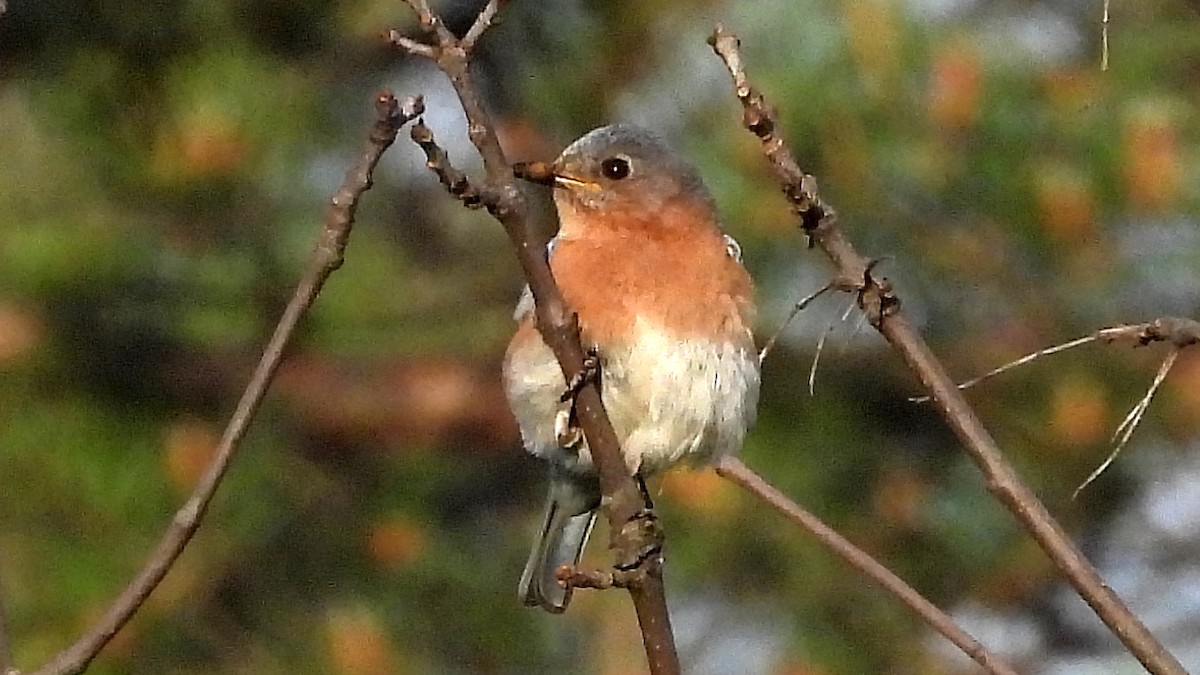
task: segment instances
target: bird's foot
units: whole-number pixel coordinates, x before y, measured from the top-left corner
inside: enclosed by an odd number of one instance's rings
[[[600,372],[600,362],[596,348],[592,346],[587,351],[580,371],[573,376],[560,397],[560,403],[573,402],[584,387],[598,380]]]
[[[583,433],[576,420],[573,401],[561,406],[555,415],[554,428],[557,441],[560,448],[578,453],[583,441]]]

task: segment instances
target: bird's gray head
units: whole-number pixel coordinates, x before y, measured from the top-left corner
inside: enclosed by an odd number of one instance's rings
[[[711,207],[712,200],[696,169],[684,158],[653,133],[631,125],[616,124],[598,128],[584,135],[564,149],[552,166],[556,202],[575,208],[607,210],[613,209],[654,213],[667,201],[681,198],[701,201]]]

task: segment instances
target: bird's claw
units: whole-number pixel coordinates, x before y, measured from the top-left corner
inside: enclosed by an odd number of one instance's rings
[[[555,413],[554,430],[559,447],[565,450],[578,451],[583,439],[583,434],[575,419],[573,401],[568,405],[563,406]]]
[[[556,414],[554,428],[559,447],[565,450],[578,451],[583,441],[583,434],[576,417],[576,399],[579,393],[585,386],[598,380],[600,369],[600,361],[595,347],[588,349],[579,372],[571,378],[559,400],[561,405]]]
[[[573,402],[583,388],[598,379],[600,370],[600,362],[596,348],[593,347],[588,349],[579,372],[571,378],[559,400],[563,403]]]

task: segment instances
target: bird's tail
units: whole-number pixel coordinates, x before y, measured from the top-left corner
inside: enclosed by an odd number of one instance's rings
[[[552,613],[564,612],[571,598],[571,591],[558,582],[556,575],[558,568],[565,564],[574,566],[578,563],[596,519],[596,501],[583,494],[579,487],[564,481],[553,480],[543,525],[534,542],[533,548],[519,583],[518,594],[526,606],[539,606]]]

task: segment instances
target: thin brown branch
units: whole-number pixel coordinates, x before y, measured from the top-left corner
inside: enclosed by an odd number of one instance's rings
[[[584,570],[565,566],[559,570],[558,580],[569,588],[575,589],[588,588],[586,589],[606,590],[612,588],[630,588],[634,583],[631,578],[632,573],[622,571],[614,568],[605,570]]]
[[[470,49],[454,37],[441,19],[431,11],[426,0],[405,0],[416,14],[428,37],[435,42],[430,46],[403,37],[396,31],[389,31],[389,39],[404,52],[433,60],[451,81],[468,120],[468,136],[483,158],[489,181],[495,189],[513,193],[519,193],[497,135],[492,127],[481,96],[477,92],[469,70]],[[476,19],[472,28],[479,26],[472,39],[477,41],[488,27],[494,24],[494,16],[484,20],[482,16]],[[523,196],[497,195],[493,200],[498,207],[503,202],[520,202],[523,209]],[[489,4],[483,11],[488,12]]]
[[[1113,449],[1105,459],[1072,493],[1071,499],[1076,499],[1082,490],[1092,483],[1113,463],[1124,448],[1149,407],[1154,395],[1165,380],[1180,352],[1179,347],[1173,347],[1162,363],[1146,394],[1139,400],[1115,430],[1112,441],[1114,445]]]
[[[442,44],[449,44],[454,42],[454,37],[439,16],[433,13],[426,0],[405,0],[417,15],[423,30],[432,38]]]
[[[708,42],[724,61],[734,80],[735,93],[743,107],[743,125],[758,137],[768,160],[779,176],[787,176],[779,182],[794,211],[800,216],[805,232],[810,232],[823,223],[832,226],[836,219],[834,211],[820,199],[815,178],[803,171],[778,132],[778,113],[747,80],[741,58],[738,39],[718,25]],[[856,287],[853,280],[861,277],[857,270],[850,282],[852,288]]]
[[[1044,357],[1097,341],[1108,344],[1119,343],[1130,343],[1136,346],[1144,346],[1157,342],[1167,342],[1180,349],[1200,343],[1200,322],[1180,317],[1161,317],[1150,322],[1106,327],[1084,336],[1056,345],[1038,350],[997,367],[992,370],[957,385],[960,390],[965,390],[1019,366],[1027,364]],[[922,403],[930,400],[929,395],[910,397],[911,402]]]
[[[533,234],[525,196],[506,158],[492,122],[470,71],[470,47],[453,38],[423,0],[407,0],[435,41],[432,58],[449,79],[458,96],[468,122],[468,135],[483,159],[488,180],[478,191],[483,205],[502,224],[513,246],[535,300],[537,329],[558,360],[566,382],[576,381],[584,370],[586,354],[580,342],[577,316],[565,303],[551,273],[544,248]],[[646,573],[628,589],[639,619],[650,671],[653,675],[677,675],[680,670],[658,562],[662,547],[662,534],[633,477],[627,471],[617,439],[603,407],[598,385],[592,382],[581,387],[576,396],[576,417],[587,439],[599,478],[604,512],[612,527],[610,545],[614,552],[617,569],[628,570],[647,565]],[[474,23],[479,28],[468,33],[477,41],[495,17],[480,16]],[[402,41],[393,40],[402,51],[429,57],[423,50],[414,51]]]
[[[1119,425],[1113,435],[1114,448],[1107,457],[1072,493],[1072,499],[1104,472],[1122,451],[1147,410],[1154,395],[1165,379],[1181,350],[1189,346],[1200,344],[1200,323],[1193,320],[1175,317],[1162,317],[1151,322],[1102,328],[1088,335],[1036,351],[1004,364],[988,372],[957,385],[959,390],[964,390],[1017,367],[1075,347],[1099,341],[1109,344],[1118,343],[1131,343],[1137,346],[1144,346],[1156,342],[1166,342],[1172,345],[1172,349],[1162,364],[1149,389]],[[921,403],[928,402],[932,397],[926,396],[910,397],[910,401]]]
[[[463,49],[469,52],[473,50],[480,37],[492,26],[497,22],[497,14],[503,3],[499,0],[489,0],[460,42]]]
[[[395,30],[388,31],[388,40],[398,47],[410,53],[434,60],[437,58],[437,50],[433,47],[417,41],[401,34]]]
[[[1099,340],[1098,334],[1093,334],[1075,339],[1062,344],[1039,350],[997,367],[988,372],[958,384],[958,389],[966,390],[1016,367],[1030,363],[1040,358],[1051,355]],[[910,402],[923,403],[930,401],[930,395],[909,397]]]
[[[880,563],[774,487],[736,457],[726,456],[715,465],[717,473],[756,496],[799,526],[813,534],[818,541],[853,567],[899,599],[932,628],[945,637],[986,670],[999,675],[1015,675],[1016,671],[963,630],[947,615],[884,565]]]
[[[354,168],[347,173],[344,183],[331,200],[319,240],[309,259],[306,270],[280,320],[231,418],[211,461],[187,501],[175,515],[169,527],[142,570],[83,637],[36,671],[33,675],[62,675],[82,672],[101,650],[140,607],[165,576],[199,527],[215,493],[256,412],[279,365],[295,327],[314,301],[328,277],[341,266],[359,198],[372,185],[372,173],[384,151],[393,143],[399,128],[424,111],[420,97],[398,101],[388,92],[382,92],[376,100],[376,117],[368,143]]]
[[[801,169],[778,132],[776,112],[749,83],[741,63],[738,39],[718,26],[709,41],[730,72],[742,107],[745,126],[760,139],[770,164],[812,244],[820,248],[837,268],[837,280],[852,285],[861,309],[928,389],[939,410],[984,475],[988,490],[1018,519],[1069,582],[1124,645],[1151,673],[1183,675],[1186,671],[1103,580],[1005,458],[939,362],[900,309],[900,302],[887,281],[873,277],[870,261],[858,253],[839,229],[830,209],[820,201],[815,180]]]
[[[810,304],[822,295],[832,289],[831,284],[827,284],[796,302],[785,319],[767,341],[760,351],[758,356],[760,365],[763,363],[780,336],[797,316]]]
[[[483,198],[479,190],[474,187],[465,173],[456,169],[451,163],[447,152],[437,144],[432,132],[421,118],[410,130],[411,139],[424,151],[427,159],[426,166],[435,173],[448,192],[466,206],[473,209],[483,206]]]
[[[582,588],[602,590],[612,588],[633,588],[645,582],[645,575],[652,571],[657,574],[661,574],[662,558],[657,556],[649,562],[633,570],[623,570],[616,568],[601,570],[586,570],[575,567],[564,566],[558,570],[557,578],[569,588]]]

